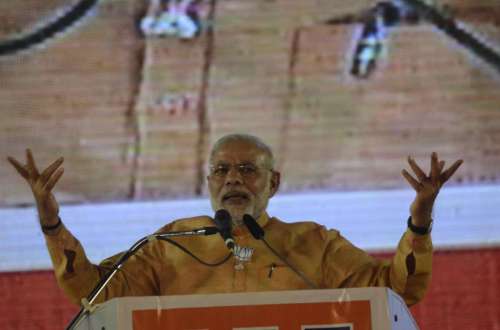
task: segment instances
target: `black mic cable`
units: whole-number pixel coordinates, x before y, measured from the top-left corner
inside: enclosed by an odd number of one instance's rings
[[[311,288],[315,289],[319,288],[311,281],[299,270],[290,263],[273,248],[267,242],[264,237],[264,231],[252,216],[245,214],[243,217],[243,221],[246,226],[254,238],[262,241],[271,252],[276,256],[291,269],[295,273],[305,281]]]
[[[214,221],[217,228],[224,241],[225,244],[229,250],[233,253],[235,244],[234,240],[232,237],[232,219],[230,214],[226,209],[221,209],[215,212]]]

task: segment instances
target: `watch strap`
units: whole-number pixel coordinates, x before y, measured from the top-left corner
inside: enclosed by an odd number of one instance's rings
[[[47,226],[48,225],[41,225],[42,231],[45,233],[52,231],[58,228],[62,223],[62,222],[59,216],[58,215],[58,220],[56,224]]]
[[[414,233],[421,235],[424,235],[430,233],[432,229],[433,220],[431,218],[431,221],[428,227],[422,227],[413,225],[412,221],[412,217],[410,216],[408,219],[407,225],[410,230]]]

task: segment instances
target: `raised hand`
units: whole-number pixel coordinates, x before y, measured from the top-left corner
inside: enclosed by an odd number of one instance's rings
[[[33,193],[36,203],[41,225],[48,227],[55,225],[58,221],[58,217],[59,207],[57,202],[52,193],[52,190],[63,174],[64,170],[61,166],[64,160],[62,157],[59,158],[46,168],[40,174],[35,163],[31,150],[27,148],[26,153],[27,164],[23,165],[13,157],[7,157],[8,160],[16,170],[28,183]]]
[[[422,227],[426,227],[430,224],[433,205],[441,187],[443,186],[462,164],[464,160],[457,160],[447,169],[443,171],[445,164],[444,160],[439,161],[437,153],[433,152],[431,156],[430,169],[428,176],[424,172],[417,164],[414,159],[409,156],[408,158],[408,162],[416,178],[415,178],[404,169],[402,170],[402,174],[417,193],[415,199],[411,205],[410,210],[412,217],[412,221],[415,226]]]

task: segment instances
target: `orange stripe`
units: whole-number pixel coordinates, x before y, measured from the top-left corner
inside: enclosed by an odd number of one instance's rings
[[[159,314],[157,310],[147,310],[133,311],[133,330],[197,329],[231,330],[235,327],[256,327],[277,326],[281,329],[300,330],[302,325],[346,324],[350,322],[355,330],[371,330],[370,301],[341,302],[335,302],[268,305],[209,307],[201,308],[177,308],[161,310]]]

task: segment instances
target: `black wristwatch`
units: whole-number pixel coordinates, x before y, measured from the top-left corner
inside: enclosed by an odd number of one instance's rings
[[[407,225],[410,230],[414,233],[421,235],[424,235],[430,233],[432,230],[433,221],[431,218],[431,221],[428,227],[421,227],[413,225],[411,219],[412,221],[411,215],[408,219]]]
[[[41,228],[44,233],[47,233],[56,229],[62,224],[61,218],[58,216],[57,215],[58,220],[56,224],[47,226],[45,225],[41,225]]]

